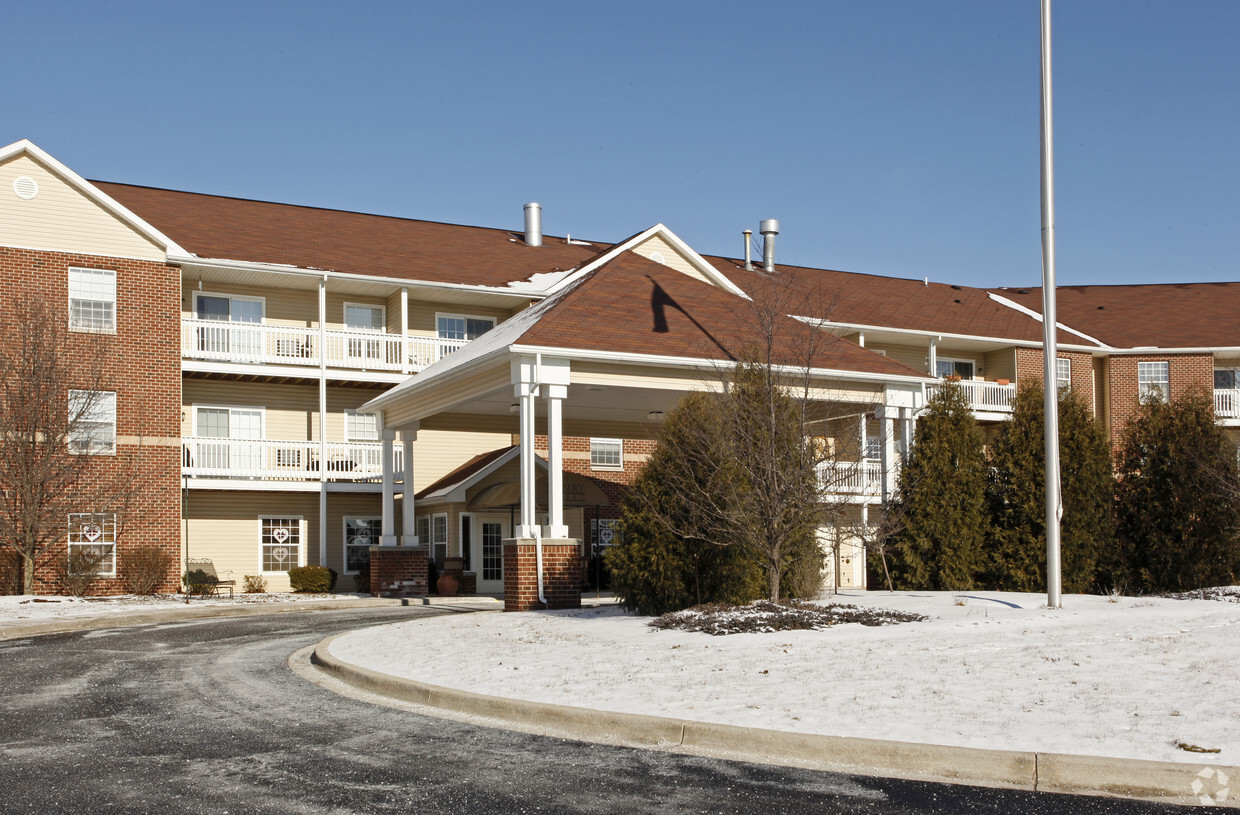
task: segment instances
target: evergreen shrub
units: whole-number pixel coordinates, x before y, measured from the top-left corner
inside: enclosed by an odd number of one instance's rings
[[[294,593],[326,593],[331,591],[336,582],[337,574],[334,570],[322,566],[312,565],[311,566],[297,567],[288,570],[291,588]]]

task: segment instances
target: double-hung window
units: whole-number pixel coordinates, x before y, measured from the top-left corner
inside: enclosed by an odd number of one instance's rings
[[[89,454],[114,454],[116,450],[116,393],[109,391],[95,391],[69,390],[66,441],[71,452]]]
[[[1057,358],[1056,363],[1056,385],[1058,389],[1071,388],[1071,360],[1068,358]]]
[[[1214,390],[1231,390],[1240,389],[1240,368],[1214,368]]]
[[[445,354],[458,349],[468,342],[491,330],[496,324],[495,318],[448,314],[436,314],[437,336],[447,342],[440,342],[440,354]]]
[[[1163,361],[1159,362],[1138,362],[1138,376],[1139,396],[1142,402],[1148,400],[1169,401],[1169,362]]]
[[[116,332],[116,272],[112,270],[70,267],[69,272],[70,330],[92,332]]]
[[[623,443],[621,439],[598,438],[590,438],[590,447],[591,469],[606,469],[617,470],[623,468]]]
[[[448,540],[448,516],[444,514],[433,514],[431,518],[431,529],[432,557],[438,567],[442,568],[446,556]]]
[[[116,577],[116,515],[112,513],[71,513],[68,518],[68,544],[69,564],[70,570],[92,571],[101,576]]]

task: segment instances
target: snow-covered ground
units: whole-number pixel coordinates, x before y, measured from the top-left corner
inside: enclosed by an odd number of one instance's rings
[[[152,597],[125,596],[104,598],[77,598],[66,596],[0,596],[0,622],[30,622],[47,620],[101,616],[137,612],[159,612],[206,606],[232,606],[296,601],[308,603],[362,599],[367,595],[341,594],[293,594],[289,593],[249,594],[238,594],[234,597],[193,597],[187,605],[183,595],[164,595]]]
[[[1041,594],[856,592],[830,600],[927,614],[932,621],[881,627],[842,625],[826,630],[719,636],[649,628],[648,620],[608,607],[571,612],[456,615],[365,629],[337,639],[330,648],[339,658],[380,671],[476,692],[571,705],[793,731],[992,748],[1045,751],[1234,765],[1240,761],[1240,602],[1189,600],[1068,595],[1061,610],[1047,610]],[[1186,752],[1181,743],[1220,752]]]

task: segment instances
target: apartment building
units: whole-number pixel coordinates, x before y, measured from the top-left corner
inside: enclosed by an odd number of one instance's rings
[[[838,505],[839,528],[863,527],[890,497],[925,396],[944,375],[959,378],[982,422],[992,430],[1008,419],[1019,383],[1043,376],[1039,290],[983,289],[777,264],[750,269],[744,260],[700,255],[660,223],[614,245],[542,235],[539,211],[527,209],[524,228],[487,229],[86,180],[28,141],[0,149],[0,293],[7,304],[29,290],[42,292],[97,322],[67,325],[69,332],[104,336],[115,390],[105,398],[104,443],[91,452],[105,468],[139,454],[152,470],[142,522],[109,544],[106,519],[87,506],[68,520],[65,545],[111,545],[109,567],[95,591],[117,592],[129,551],[159,545],[179,555],[168,589],[191,561],[209,560],[222,576],[264,575],[271,590],[285,589],[290,566],[321,563],[338,571],[345,591],[359,565],[400,550],[421,563],[463,557],[469,589],[538,599],[536,556],[568,564],[586,547],[611,541],[624,488],[652,451],[660,419],[687,391],[716,387],[753,332],[744,318],[774,280],[783,292],[787,363],[811,368],[822,417],[816,442],[833,450],[834,463],[822,473],[823,499]],[[1240,427],[1240,332],[1232,319],[1240,284],[1061,288],[1057,384],[1077,390],[1115,437],[1143,394],[1213,389],[1219,420]],[[840,545],[838,529],[822,531],[833,551],[830,580],[840,586],[865,586],[864,553],[853,535]],[[55,589],[50,560],[39,590]]]

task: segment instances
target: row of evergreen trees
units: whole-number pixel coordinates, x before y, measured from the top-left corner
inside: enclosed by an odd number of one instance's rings
[[[1181,590],[1232,583],[1240,572],[1240,485],[1235,448],[1215,423],[1209,398],[1195,393],[1171,402],[1147,401],[1125,429],[1115,459],[1102,429],[1083,402],[1067,388],[1058,394],[1062,505],[1061,549],[1063,589],[1072,593],[1122,588],[1145,591]],[[914,444],[900,476],[899,498],[890,506],[870,569],[874,586],[889,579],[895,588],[955,590],[982,588],[1021,591],[1044,591],[1046,555],[1043,392],[1040,383],[1023,387],[1015,400],[1012,420],[1001,427],[988,446],[961,387],[949,383],[937,391],[917,425]]]

